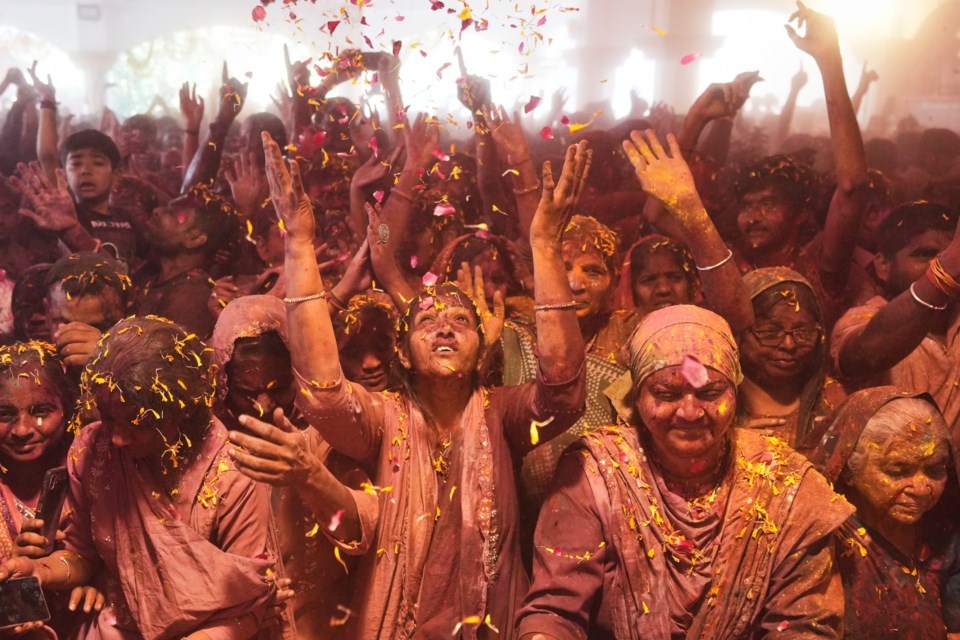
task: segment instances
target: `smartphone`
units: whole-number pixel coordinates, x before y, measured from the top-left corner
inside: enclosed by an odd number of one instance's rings
[[[37,577],[27,577],[25,578],[11,579],[0,583],[0,628],[18,625],[36,621],[46,621],[51,617]]]
[[[47,545],[44,550],[46,554],[52,553],[55,543],[56,535],[60,522],[69,482],[66,467],[58,467],[47,470],[44,477],[35,517],[44,521],[41,533],[47,540]]]

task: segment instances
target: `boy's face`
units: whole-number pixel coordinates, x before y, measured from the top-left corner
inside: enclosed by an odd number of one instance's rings
[[[114,176],[114,172],[110,160],[107,156],[92,149],[78,149],[67,154],[66,167],[67,180],[77,202],[81,204],[93,204],[105,201],[109,196]]]

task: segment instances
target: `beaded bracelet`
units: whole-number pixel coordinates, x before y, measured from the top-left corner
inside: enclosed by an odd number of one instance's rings
[[[920,298],[915,290],[916,281],[910,285],[909,291],[915,302],[926,308],[936,311],[943,311],[947,309],[948,305],[946,304],[940,306],[932,304]]]
[[[728,253],[726,257],[716,264],[702,267],[696,264],[696,270],[703,272],[714,270],[724,265],[728,262],[733,258],[733,254],[732,250],[728,249]]]
[[[541,185],[539,181],[536,181],[533,185],[519,189],[513,189],[513,193],[516,195],[524,195],[535,192],[541,188]]]
[[[564,310],[573,309],[576,307],[576,303],[572,301],[568,301],[570,302],[551,304],[540,304],[534,306],[534,311],[537,312],[541,311],[560,310]]]
[[[287,297],[283,298],[283,304],[298,304],[304,302],[321,299],[325,299],[327,294],[324,290],[320,292],[315,294],[299,297]]]

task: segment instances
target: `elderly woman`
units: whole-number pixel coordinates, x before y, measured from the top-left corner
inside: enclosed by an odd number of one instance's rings
[[[521,639],[583,638],[666,639],[673,637],[720,638],[756,637],[779,630],[778,637],[838,637],[844,603],[831,534],[853,511],[804,458],[780,442],[749,431],[732,429],[740,371],[736,344],[724,319],[697,306],[681,305],[652,312],[640,323],[630,341],[630,380],[619,402],[632,409],[632,421],[623,428],[605,428],[583,438],[559,463],[554,489],[542,508],[536,534],[533,584],[516,622]]]
[[[286,167],[275,142],[263,136],[272,200],[286,228],[287,303],[293,365],[301,387],[297,404],[333,449],[375,468],[380,510],[374,552],[361,559],[352,633],[360,638],[448,637],[458,631],[464,638],[512,637],[512,619],[528,582],[519,561],[518,506],[515,470],[521,455],[572,425],[583,411],[583,350],[558,240],[567,215],[578,196],[589,155],[582,146],[570,146],[556,189],[547,164],[544,168],[544,194],[531,231],[533,252],[540,369],[537,381],[523,386],[486,390],[479,385],[478,368],[484,347],[485,323],[490,321],[480,284],[473,293],[476,303],[453,284],[429,285],[411,300],[401,320],[397,351],[404,388],[398,393],[371,393],[344,378],[325,295],[318,275],[313,244],[315,217],[302,187],[296,162]]]
[[[274,597],[278,557],[267,489],[234,470],[230,461],[226,430],[211,412],[216,384],[210,365],[210,350],[199,340],[171,322],[153,318],[129,318],[115,325],[101,343],[82,376],[88,402],[97,405],[102,421],[82,428],[67,458],[70,512],[66,519],[65,550],[35,561],[19,556],[0,566],[0,579],[36,574],[48,589],[60,591],[84,584],[99,570],[104,578],[109,605],[103,608],[86,637],[122,639],[187,637],[191,640],[246,639],[257,635],[266,611]]]
[[[740,346],[744,380],[740,388],[740,411],[742,423],[748,427],[764,429],[767,434],[779,436],[792,447],[804,453],[813,444],[810,440],[817,419],[829,413],[846,395],[842,386],[835,380],[826,376],[827,353],[821,309],[810,283],[798,273],[785,267],[768,267],[749,272],[742,277],[753,306],[756,323],[741,334]]]
[[[845,522],[837,534],[842,549],[838,561],[844,587],[846,605],[844,630],[846,638],[867,639],[900,637],[940,639],[960,633],[960,544],[956,529],[957,455],[951,444],[948,426],[931,398],[885,386],[862,390],[851,395],[834,413],[810,459],[856,507],[856,513]],[[950,499],[940,500],[947,490]]]
[[[253,295],[235,299],[222,310],[211,338],[222,398],[215,406],[215,412],[229,430],[232,441],[243,447],[245,453],[233,452],[240,461],[240,469],[254,479],[274,485],[273,501],[277,515],[278,540],[287,576],[294,581],[295,595],[291,603],[299,635],[317,640],[339,636],[340,630],[329,623],[342,615],[340,607],[348,606],[353,587],[346,559],[336,558],[334,544],[353,554],[359,547],[360,513],[370,520],[376,516],[376,500],[358,489],[370,480],[354,461],[335,453],[294,407],[297,390],[289,354],[286,311],[281,300],[275,296]],[[310,470],[298,477],[289,462],[294,457]]]

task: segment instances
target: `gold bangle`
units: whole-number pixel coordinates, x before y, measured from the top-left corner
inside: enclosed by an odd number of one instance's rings
[[[71,579],[72,575],[72,569],[68,561],[64,555],[60,555],[56,558],[61,562],[62,562],[66,569],[67,574],[65,580],[68,584]]]
[[[395,195],[400,198],[405,200],[412,205],[414,202],[413,196],[405,193],[398,189],[394,189],[389,195]]]

